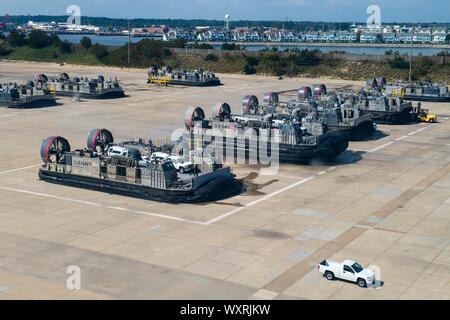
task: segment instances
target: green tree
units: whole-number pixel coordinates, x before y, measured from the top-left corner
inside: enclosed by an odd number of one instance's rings
[[[0,56],[4,56],[8,55],[13,52],[12,48],[9,47],[2,44],[1,46],[0,44]]]
[[[223,43],[222,46],[222,50],[241,50],[241,47],[238,45],[234,43]]]
[[[206,54],[205,61],[209,61],[216,62],[220,59],[216,56],[218,55],[212,54],[208,54],[207,56]]]
[[[103,45],[96,43],[90,49],[93,54],[99,59],[105,58],[109,53],[107,47]]]
[[[6,40],[11,46],[15,47],[19,47],[23,46],[27,44],[27,40],[24,33],[23,33],[16,31],[12,31],[6,39]]]
[[[251,66],[257,66],[259,63],[259,61],[257,57],[251,56],[247,56],[246,59],[247,64]]]
[[[215,48],[211,45],[206,43],[195,43],[192,47],[192,48],[199,49],[206,49],[211,50]]]
[[[185,48],[186,46],[186,40],[183,38],[179,38],[179,39],[168,41],[164,43],[164,46],[170,48]],[[159,42],[161,42],[160,40]]]
[[[256,74],[257,72],[256,68],[253,66],[247,63],[246,65],[245,63],[244,69],[244,73],[248,75]]]
[[[80,41],[81,46],[86,49],[87,49],[91,48],[92,44],[92,42],[90,38],[86,36],[84,36]]]
[[[65,41],[60,42],[59,47],[60,52],[63,53],[72,53],[73,49],[72,50],[72,45],[69,41],[65,40]]]
[[[59,38],[53,36],[49,36],[46,32],[39,30],[34,30],[29,34],[28,39],[28,45],[33,48],[39,49],[51,46],[53,43],[57,41],[57,38],[59,41]]]
[[[395,56],[395,58],[391,60],[388,61],[389,64],[391,68],[398,69],[407,69],[409,68],[409,64],[404,58],[399,56]]]

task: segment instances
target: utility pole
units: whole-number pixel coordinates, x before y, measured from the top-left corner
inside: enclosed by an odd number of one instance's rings
[[[131,65],[131,37],[130,22],[128,18],[128,67],[132,66]]]
[[[412,63],[413,47],[413,41],[414,35],[414,31],[413,29],[411,36],[411,44],[410,59],[409,64],[410,62],[409,69],[409,81],[411,84],[412,78]]]

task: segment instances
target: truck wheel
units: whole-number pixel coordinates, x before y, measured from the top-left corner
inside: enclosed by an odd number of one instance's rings
[[[367,284],[365,280],[363,279],[358,279],[358,280],[357,282],[359,287],[363,288],[367,287]]]
[[[331,272],[327,271],[325,274],[326,279],[330,281],[334,280],[334,274]]]

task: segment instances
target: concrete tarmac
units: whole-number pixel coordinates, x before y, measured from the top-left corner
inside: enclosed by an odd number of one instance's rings
[[[61,98],[57,107],[26,110],[0,109],[0,299],[450,299],[450,137],[450,104],[423,104],[433,112],[440,115],[440,123],[397,126],[379,126],[380,132],[370,141],[351,143],[350,149],[330,164],[314,163],[310,166],[281,165],[276,176],[263,176],[257,167],[234,166],[235,173],[249,185],[247,193],[219,202],[200,205],[171,205],[49,184],[38,180],[37,173],[41,161],[39,152],[42,139],[52,135],[61,135],[69,140],[73,148],[84,147],[88,131],[95,128],[108,128],[117,139],[144,138],[162,138],[183,127],[184,110],[190,106],[203,106],[209,116],[211,106],[218,102],[230,102],[234,112],[239,112],[243,95],[298,88],[302,84],[326,83],[329,88],[361,88],[364,83],[327,79],[279,79],[264,76],[220,75],[225,86],[213,88],[151,87],[146,84],[146,70],[14,62],[0,62],[0,82],[25,81],[40,73],[55,75],[64,72],[75,75],[118,77],[129,97],[117,100],[73,102],[70,98]],[[352,259],[378,270],[380,279],[374,289],[362,289],[353,284],[337,281],[329,282],[316,271],[317,264],[325,259],[341,260]],[[69,266],[78,266],[81,272],[81,290],[69,290],[66,285]]]

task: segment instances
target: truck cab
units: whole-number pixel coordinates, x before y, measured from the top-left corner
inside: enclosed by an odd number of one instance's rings
[[[122,147],[116,146],[112,146],[108,149],[107,154],[107,155],[111,157],[114,156],[119,156],[126,157],[129,155],[128,150],[128,149]]]
[[[179,172],[182,174],[193,171],[194,167],[193,163],[185,161],[184,162],[184,158],[179,156],[171,156],[167,159],[171,161],[177,170]]]
[[[346,260],[341,263],[325,260],[320,263],[318,267],[318,271],[324,275],[327,279],[331,281],[335,279],[339,279],[351,282],[356,283],[361,287],[366,287],[375,284],[375,272],[371,270],[365,268],[355,261],[350,260]]]

